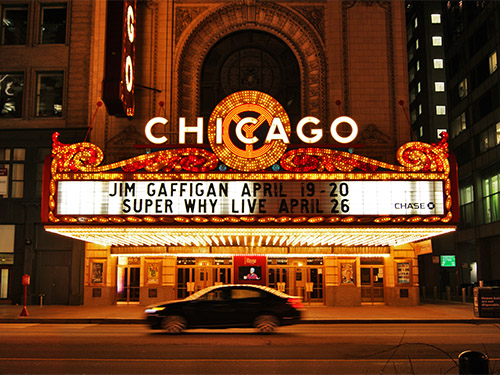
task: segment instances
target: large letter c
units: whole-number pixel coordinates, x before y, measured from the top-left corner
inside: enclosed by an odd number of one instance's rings
[[[160,137],[155,137],[152,133],[152,128],[158,123],[165,125],[168,121],[168,120],[162,117],[155,117],[148,121],[148,122],[145,127],[145,134],[147,139],[151,142],[155,144],[161,144],[166,142],[167,141],[167,137],[163,136],[159,138]]]

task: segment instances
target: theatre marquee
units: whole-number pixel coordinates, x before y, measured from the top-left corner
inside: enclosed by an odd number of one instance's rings
[[[398,164],[394,165],[344,151],[308,145],[289,147],[290,125],[287,115],[276,101],[261,92],[234,93],[217,106],[208,123],[208,134],[211,150],[201,146],[164,149],[103,166],[103,153],[97,146],[86,142],[70,145],[61,144],[54,133],[52,158],[44,173],[44,192],[42,215],[47,230],[67,236],[104,245],[125,246],[229,245],[241,241],[254,241],[262,245],[341,246],[388,246],[421,240],[454,230],[457,222],[456,174],[448,159],[447,136],[438,144],[411,142],[400,147],[396,156]],[[310,126],[308,134],[322,135],[315,126],[319,120],[307,117],[299,123],[300,127]],[[184,132],[200,133],[203,124],[200,120],[197,127],[183,127]],[[352,134],[357,134],[357,125],[351,118],[344,118],[352,128]],[[332,136],[336,135],[335,120],[331,128]],[[312,138],[303,136],[306,143],[312,143]]]

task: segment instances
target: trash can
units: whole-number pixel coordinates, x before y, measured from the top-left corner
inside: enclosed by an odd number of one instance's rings
[[[487,355],[483,353],[475,351],[468,350],[459,354],[458,358],[459,360],[459,374],[489,374],[489,359]]]

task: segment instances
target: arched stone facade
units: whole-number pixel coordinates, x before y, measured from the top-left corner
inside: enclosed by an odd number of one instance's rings
[[[299,63],[301,73],[302,89],[302,98],[301,109],[303,114],[312,115],[323,120],[327,118],[326,61],[323,42],[316,29],[299,13],[278,3],[246,1],[228,3],[216,8],[208,10],[203,18],[187,32],[179,37],[175,62],[175,90],[177,94],[174,113],[192,120],[199,114],[199,86],[201,69],[205,56],[215,43],[223,37],[238,30],[249,29],[261,30],[275,35],[286,43],[294,53]]]

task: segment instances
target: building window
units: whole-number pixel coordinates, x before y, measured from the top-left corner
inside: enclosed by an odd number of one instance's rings
[[[418,59],[416,62],[416,70],[419,71],[420,69],[420,63]]]
[[[442,105],[436,105],[436,115],[446,115],[446,106]]]
[[[432,39],[432,45],[435,46],[442,46],[442,37],[440,36],[433,36]]]
[[[483,219],[485,224],[495,222],[500,220],[500,190],[499,188],[500,174],[496,174],[482,180],[483,184],[482,183],[483,191]]]
[[[424,134],[423,127],[424,126],[420,126],[419,129],[419,137],[422,138]]]
[[[459,83],[458,88],[458,92],[459,98],[463,98],[468,95],[468,83],[467,78],[465,78]]]
[[[409,26],[407,28],[407,42],[408,42],[412,39],[413,35],[413,28]]]
[[[416,98],[416,92],[415,88],[414,88],[410,90],[410,102],[412,103]]]
[[[489,57],[489,70],[490,74],[493,74],[497,69],[497,54],[495,50]]]
[[[431,23],[434,24],[440,24],[441,22],[441,15],[439,14],[431,14]]]
[[[500,144],[500,122],[499,122],[479,134],[479,149],[481,153],[487,151],[487,150]]]
[[[466,130],[466,116],[464,111],[463,113],[454,120],[453,121],[451,125],[451,137],[455,137],[461,133],[462,131]]]
[[[434,69],[443,69],[444,63],[443,64],[443,59],[433,59],[433,63]]]
[[[2,6],[2,28],[1,43],[4,45],[21,45],[26,44],[27,34],[28,8],[28,4],[21,4],[23,5],[9,6]]]
[[[0,118],[10,118],[14,117],[17,118],[22,117],[23,89],[24,85],[24,73],[0,73]]]
[[[411,47],[410,49],[409,47],[408,54],[408,61],[411,61],[414,57],[415,52],[413,47]]]
[[[421,115],[422,113],[422,106],[423,105],[419,104],[418,109],[418,114]]]
[[[23,198],[24,184],[24,172],[25,150],[24,148],[0,148],[0,198]]]
[[[421,91],[421,84],[419,81],[417,84],[417,92],[420,93]]]
[[[448,130],[446,129],[440,128],[442,129],[437,129],[437,139],[441,139],[442,137],[442,133],[446,132],[447,134]]]
[[[410,121],[413,125],[415,123],[417,119],[417,115],[416,110],[412,110],[410,113]]]
[[[412,82],[415,78],[415,71],[414,67],[411,67],[409,73],[409,81]]]
[[[36,105],[35,109],[37,117],[61,117],[63,109],[63,72],[37,72],[36,89]]]
[[[415,44],[415,49],[418,50],[419,48],[419,41],[420,40],[416,39]]]
[[[42,5],[41,10],[40,33],[40,44],[64,44],[66,41],[66,16],[67,12],[65,3],[60,5]]]
[[[468,228],[474,226],[474,197],[473,188],[472,184],[467,184],[469,185],[460,188],[459,196],[460,208],[460,219],[461,217],[460,223],[463,228]]]
[[[208,118],[217,104],[230,93],[245,90],[256,90],[272,95],[283,105],[292,123],[296,123],[302,118],[301,107],[301,70],[296,56],[287,44],[281,39],[267,32],[249,29],[232,33],[219,40],[207,53],[201,71],[199,86],[200,93],[199,114]],[[291,138],[295,139],[296,135],[292,133]]]
[[[489,147],[489,142],[488,131],[484,131],[480,134],[479,139],[479,150],[481,153],[486,151]]]
[[[414,28],[417,28],[418,26],[418,18],[415,18],[414,21]]]
[[[435,92],[444,92],[445,90],[445,83],[443,82],[435,82]]]

